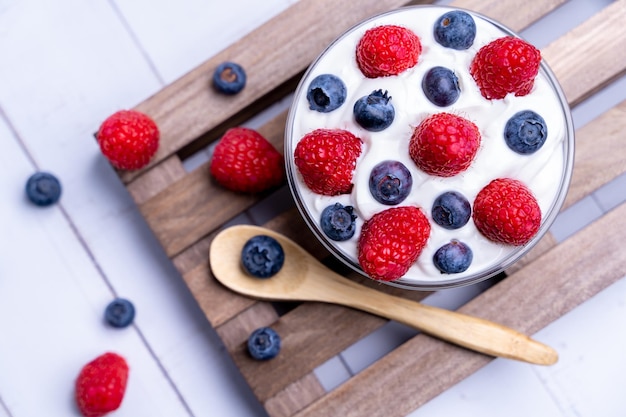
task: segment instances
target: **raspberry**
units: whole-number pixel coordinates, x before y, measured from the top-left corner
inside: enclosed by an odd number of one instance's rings
[[[513,93],[517,96],[524,96],[530,92],[534,84],[534,79],[538,73],[541,59],[540,51],[530,44],[521,39],[509,35],[495,40],[481,48],[477,53],[471,63],[469,70],[483,96],[488,99],[502,99],[509,93]]]
[[[269,141],[256,131],[248,128],[240,127],[228,129],[216,146],[210,164],[210,172],[219,184],[232,191],[248,193],[256,193],[268,190],[282,184],[285,177],[283,157]]]
[[[363,224],[358,244],[358,260],[365,273],[374,279],[386,281],[396,280],[404,275],[413,263],[417,260],[429,237],[431,228],[427,218],[419,208],[410,206],[392,208],[379,212]]]
[[[129,369],[125,359],[114,353],[108,352],[99,356],[84,366],[78,375],[75,386],[75,396],[79,410],[84,417],[99,417],[104,415],[119,408],[124,397],[128,376]]]
[[[537,201],[530,190],[520,181],[508,178],[500,178],[492,181],[479,192],[474,201],[473,212],[473,219],[477,228],[484,236],[493,241],[517,246],[526,244],[538,231],[541,221],[541,212]]]
[[[340,129],[317,129],[305,135],[298,143],[294,153],[295,163],[306,185],[315,193],[330,196],[349,193],[353,185],[352,180],[357,160],[361,152],[362,141],[351,133]]]
[[[481,142],[481,135],[476,125],[470,121],[458,116],[448,113],[437,113],[426,118],[415,129],[409,143],[409,154],[418,167],[428,174],[443,177],[451,177],[465,170],[469,167],[477,152]]]
[[[419,37],[409,29],[393,25],[384,25],[367,30],[359,41],[356,50],[356,57],[358,65],[364,75],[369,78],[373,78],[397,75],[416,65],[422,48]]]
[[[108,117],[101,125],[96,135],[97,141],[103,154],[114,167],[124,170],[135,170],[146,166],[158,148],[160,135],[157,125],[149,116],[134,110],[121,110]]]

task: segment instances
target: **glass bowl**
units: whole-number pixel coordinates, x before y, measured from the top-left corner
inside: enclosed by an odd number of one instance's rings
[[[372,201],[367,184],[370,170],[376,162],[391,159],[402,161],[412,174],[413,184],[409,197],[398,205],[414,205],[420,207],[431,224],[431,233],[426,246],[416,262],[403,277],[393,281],[379,281],[392,286],[418,290],[435,290],[473,284],[502,272],[524,256],[547,232],[561,208],[569,186],[574,160],[574,130],[568,103],[554,75],[543,59],[532,92],[525,97],[516,97],[511,94],[500,100],[484,100],[468,71],[469,63],[480,47],[499,36],[519,36],[504,26],[480,14],[466,10],[474,19],[477,29],[476,39],[470,49],[459,51],[445,48],[435,42],[432,32],[437,17],[458,8],[428,5],[405,7],[374,16],[352,27],[331,43],[309,67],[299,82],[287,119],[285,134],[285,155],[288,184],[300,214],[322,244],[337,258],[354,270],[366,276],[357,260],[356,247],[362,223],[376,212],[390,207]],[[542,212],[542,220],[538,233],[522,247],[493,243],[480,234],[471,220],[459,230],[447,230],[434,223],[431,214],[432,202],[442,192],[448,190],[460,191],[472,202],[478,191],[491,180],[500,177],[512,177],[524,181],[536,196]],[[471,166],[465,171],[451,178],[432,177],[419,170],[408,156],[408,142],[414,128],[428,115],[443,111],[461,115],[477,124],[482,136],[481,146]],[[335,196],[323,196],[312,193],[305,184],[294,162],[295,147],[302,136],[317,128],[334,128],[347,130],[363,140],[363,152],[357,162],[352,193]],[[416,66],[399,75],[372,79],[363,76],[357,66],[355,54],[357,42],[366,30],[384,24],[392,24],[406,27],[417,33],[422,45],[422,51]],[[532,109],[546,120],[548,135],[544,146],[532,155],[511,155],[502,138],[503,126],[514,112]],[[387,91],[395,108],[396,116],[390,127],[380,132],[370,132],[360,127],[354,120],[353,107],[356,100],[378,89]],[[447,107],[437,107],[426,99],[421,87],[421,81],[427,69],[441,65],[452,69],[458,77],[462,93],[457,102]],[[311,110],[306,97],[310,81],[318,75],[331,72],[346,84],[347,96],[342,106],[328,113]],[[339,242],[329,239],[320,227],[320,214],[323,208],[336,202],[354,207],[357,218],[356,234],[349,241]],[[458,239],[469,245],[475,258],[467,271],[455,274],[443,274],[433,265],[432,258],[435,250],[450,239]]]

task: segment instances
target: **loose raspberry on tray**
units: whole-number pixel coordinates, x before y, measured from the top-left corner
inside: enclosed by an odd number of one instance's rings
[[[115,168],[125,170],[137,170],[147,165],[159,147],[160,132],[155,122],[148,116],[136,110],[121,110],[108,117],[102,124],[96,134],[96,138],[103,154]]]
[[[539,229],[542,216],[537,200],[525,184],[518,180],[507,178],[500,178],[492,181],[479,192],[474,201],[473,210],[473,219],[476,226],[481,233],[490,240],[501,243],[519,246],[527,243],[535,236]]]
[[[367,30],[359,41],[356,50],[356,60],[361,71],[367,78],[373,78],[397,75],[416,65],[422,49],[419,37],[411,30],[400,26],[390,25],[383,25]]]
[[[357,162],[362,150],[362,141],[352,133],[342,129],[317,129],[306,134],[297,144],[294,154],[294,161],[306,185],[315,193],[330,196],[349,193],[353,185],[353,176]]]
[[[524,96],[530,93],[539,70],[541,59],[540,51],[532,45],[522,39],[511,36],[506,36],[497,39],[482,47],[477,53],[471,63],[469,70],[483,96],[488,99],[502,99],[509,93],[513,93],[517,96]]]
[[[401,206],[387,209],[379,212],[363,224],[361,233],[358,243],[358,261],[365,273],[374,279],[385,281],[392,281],[400,278],[404,275],[417,259],[425,246],[430,235],[431,225],[421,209],[411,206]]]
[[[210,172],[219,184],[232,191],[247,193],[256,193],[265,191],[283,184],[285,176],[282,156],[270,142],[255,130],[242,127],[236,127],[227,130],[214,149],[210,164]]]
[[[409,154],[418,167],[428,174],[443,177],[450,177],[458,174],[469,167],[479,148],[481,141],[481,135],[477,126],[469,120],[450,113],[438,113],[425,118],[415,129],[409,143]]]

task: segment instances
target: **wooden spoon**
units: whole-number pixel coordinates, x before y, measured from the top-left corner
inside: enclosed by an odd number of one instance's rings
[[[557,352],[549,346],[540,343],[517,331],[490,321],[430,306],[384,293],[361,285],[339,275],[323,265],[296,243],[284,236],[265,228],[248,225],[228,227],[215,237],[210,247],[210,263],[214,276],[225,286],[238,293],[265,300],[292,300],[334,303],[358,309],[408,325],[430,335],[485,354],[519,360],[535,364],[548,365],[554,364],[558,358]],[[266,279],[261,279],[248,275],[241,265],[241,250],[246,241],[255,235],[268,235],[279,241],[285,253],[285,262],[278,274]]]

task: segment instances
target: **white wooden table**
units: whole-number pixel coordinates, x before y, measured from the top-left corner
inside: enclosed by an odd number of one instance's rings
[[[126,357],[132,369],[126,396],[116,416],[259,416],[265,413],[249,390],[208,322],[150,231],[117,176],[100,154],[92,135],[104,118],[118,109],[132,107],[298,0],[167,1],[73,0],[0,0],[0,211],[0,417],[79,416],[73,400],[73,381],[83,364],[109,349]],[[568,416],[623,417],[626,413],[623,396],[626,374],[626,279],[622,279],[534,336],[559,350],[560,362],[552,367],[539,367],[498,359],[416,411],[413,416]],[[328,390],[373,361],[402,336],[403,329],[390,324],[344,352],[340,359],[323,365],[315,372]],[[561,240],[626,199],[626,177],[622,176],[562,213],[552,231]],[[522,34],[540,48],[608,4],[610,0],[572,0]],[[46,209],[28,203],[24,191],[25,180],[38,169],[57,174],[64,187],[60,203]],[[578,128],[626,97],[626,81],[624,77],[574,110],[575,123]],[[103,323],[103,309],[115,295],[132,299],[138,311],[134,326],[116,331]],[[449,307],[459,306],[481,288],[438,292],[426,302]]]

